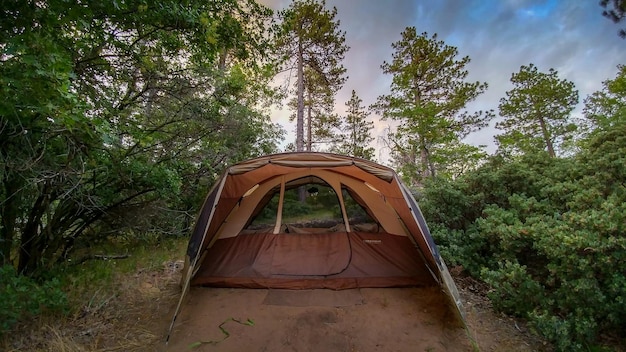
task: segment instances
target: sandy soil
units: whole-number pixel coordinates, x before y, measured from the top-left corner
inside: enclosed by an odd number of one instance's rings
[[[494,312],[489,301],[485,296],[486,286],[468,277],[454,276],[466,311],[468,330],[456,326],[454,316],[446,305],[441,304],[437,288],[373,289],[361,289],[348,294],[342,291],[288,295],[276,295],[265,290],[193,288],[177,320],[169,346],[165,346],[164,341],[180,292],[179,286],[181,262],[166,262],[161,269],[139,270],[134,274],[121,277],[114,292],[96,293],[76,315],[61,319],[54,318],[37,320],[19,327],[0,341],[0,351],[64,351],[69,352],[100,351],[322,351],[474,351],[473,346],[478,346],[480,351],[513,351],[518,352],[551,351],[550,345],[527,330],[522,322]],[[468,331],[473,338],[474,343],[468,338]]]
[[[304,292],[302,301],[292,295],[280,305],[267,304],[268,290],[225,289],[219,288],[194,288],[174,330],[167,351],[182,351],[195,345],[198,351],[420,351],[473,351],[464,329],[456,321],[454,313],[440,300],[439,288],[361,289],[350,294],[357,295],[363,298],[347,305],[345,300],[326,299],[311,301],[310,292]]]

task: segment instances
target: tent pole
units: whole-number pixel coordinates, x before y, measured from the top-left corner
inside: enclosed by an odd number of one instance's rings
[[[215,212],[216,206],[219,201],[226,179],[227,171],[221,179],[219,187],[213,204],[209,205],[212,207],[211,212],[207,221],[205,230],[197,252],[194,257],[186,274],[182,292],[167,333],[165,344],[168,344],[175,323],[182,306],[183,301],[190,289],[190,282],[196,271],[197,264],[201,255],[204,251],[203,247],[210,224]]]
[[[282,217],[283,207],[285,188],[285,177],[281,175],[281,186],[279,198],[279,202],[277,212],[276,221],[275,226],[273,232],[274,234],[278,234],[280,230],[280,228],[282,221]]]

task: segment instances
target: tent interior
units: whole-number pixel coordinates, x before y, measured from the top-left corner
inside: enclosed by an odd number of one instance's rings
[[[237,185],[246,184],[245,190],[235,193],[230,199],[216,205],[224,207],[221,224],[213,226],[214,233],[207,239],[193,276],[192,285],[223,287],[303,289],[323,288],[332,289],[345,289],[361,287],[439,286],[436,264],[423,236],[410,235],[417,228],[399,184],[390,193],[388,189],[397,179],[384,180],[358,168],[363,177],[354,177],[358,173],[340,172],[330,168],[308,168],[293,168],[287,172],[265,172],[266,177],[242,181]],[[397,211],[398,203],[404,206],[403,213]],[[224,193],[234,189],[226,183]],[[414,222],[408,225],[407,218]]]

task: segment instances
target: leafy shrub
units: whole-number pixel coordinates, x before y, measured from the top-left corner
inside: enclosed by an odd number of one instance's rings
[[[441,254],[449,265],[461,265],[471,275],[475,277],[480,277],[481,270],[486,267],[492,267],[496,264],[490,250],[490,245],[485,236],[478,232],[475,226],[465,231],[460,230],[448,229],[438,224],[433,224],[430,228],[435,241],[438,245]]]
[[[626,310],[623,303],[626,296],[626,239],[616,231],[620,224],[626,223],[626,205],[622,202],[618,204],[608,199],[598,209],[554,215],[546,215],[537,210],[529,211],[537,201],[531,199],[519,204],[520,208],[490,212],[489,217],[480,220],[481,232],[498,244],[499,251],[492,254],[500,264],[498,268],[483,269],[482,278],[493,286],[495,291],[491,297],[495,306],[508,313],[530,318],[540,332],[565,350],[574,350],[580,346],[591,344],[602,330],[620,331],[625,328]],[[524,212],[529,212],[529,216],[519,216]],[[510,217],[517,218],[510,222]]]
[[[312,211],[311,207],[308,203],[304,202],[294,199],[285,198],[283,208],[283,216],[286,218],[299,216],[308,214]]]
[[[564,351],[581,350],[593,345],[600,333],[619,333],[626,330],[626,146],[626,126],[619,127],[597,134],[585,144],[587,148],[574,157],[561,159],[549,158],[542,154],[527,155],[517,160],[506,161],[496,157],[481,168],[454,181],[441,181],[428,183],[423,193],[422,206],[443,256],[453,264],[463,265],[471,275],[482,279],[493,287],[490,297],[496,308],[508,313],[527,318],[542,335],[554,342],[557,349]]]
[[[544,293],[544,288],[527,273],[527,267],[514,262],[507,261],[500,264],[499,270],[490,270],[484,269],[482,275],[485,281],[491,285],[494,289],[488,296],[493,302],[495,307],[501,310],[517,315],[523,315],[534,310],[537,305],[539,305]],[[510,298],[515,296],[515,300]]]
[[[17,274],[12,266],[6,265],[0,268],[0,307],[0,334],[6,333],[18,322],[40,314],[43,310],[60,311],[65,311],[67,308],[67,299],[65,294],[60,287],[60,282],[56,279],[52,279],[45,282],[39,283],[28,277]]]
[[[431,223],[435,223],[454,230],[466,230],[476,218],[480,216],[481,208],[481,194],[469,193],[466,184],[443,179],[436,179],[434,180],[428,180],[422,193],[417,197],[420,201],[420,206],[425,216]]]

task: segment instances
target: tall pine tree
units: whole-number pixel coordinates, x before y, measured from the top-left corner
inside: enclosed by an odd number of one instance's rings
[[[392,44],[394,51],[392,62],[384,62],[381,67],[384,73],[393,75],[390,94],[381,96],[372,107],[376,112],[381,113],[383,119],[390,119],[398,123],[398,128],[387,135],[387,142],[392,151],[394,161],[410,183],[419,184],[425,177],[434,177],[440,169],[445,168],[445,159],[437,156],[448,149],[459,147],[461,140],[471,132],[485,126],[493,113],[480,111],[472,113],[463,110],[466,105],[487,89],[487,84],[479,82],[466,82],[468,72],[465,68],[470,61],[469,57],[457,58],[458,50],[437,39],[436,34],[431,37],[424,33],[418,35],[414,27],[408,27],[402,33],[402,40]]]
[[[304,78],[304,123],[303,128],[305,132],[304,141],[304,150],[310,151],[318,149],[314,147],[317,145],[326,145],[334,143],[338,139],[337,132],[340,127],[340,120],[338,115],[334,112],[335,98],[336,91],[331,87],[326,86],[324,78],[314,71],[305,67]],[[296,96],[289,101],[289,106],[293,111],[290,117],[290,122],[296,120],[298,101]]]
[[[292,3],[289,8],[281,13],[283,20],[280,36],[277,41],[277,45],[283,56],[284,68],[289,69],[295,69],[297,74],[296,89],[296,151],[304,151],[305,143],[304,133],[305,119],[305,106],[309,104],[307,119],[311,130],[315,126],[313,113],[315,104],[331,96],[334,100],[335,93],[340,89],[346,79],[345,74],[346,70],[341,63],[348,48],[345,42],[345,33],[339,29],[339,21],[335,19],[337,12],[336,8],[327,10],[325,1],[307,0],[300,0]],[[312,142],[310,137],[306,147],[310,150]]]
[[[375,139],[370,135],[373,128],[373,122],[366,120],[370,115],[362,104],[362,100],[361,100],[353,89],[350,100],[346,102],[347,114],[341,122],[341,141],[330,150],[337,153],[373,160],[375,155],[375,149],[369,145]]]
[[[548,73],[539,72],[535,65],[531,64],[527,66],[523,65],[518,73],[512,74],[511,81],[515,87],[511,90],[506,92],[506,97],[500,100],[499,113],[504,119],[495,125],[505,133],[495,136],[501,150],[507,153],[525,153],[540,150],[546,150],[551,157],[555,157],[557,148],[564,142],[572,138],[577,126],[572,122],[570,114],[578,102],[578,93],[573,82],[559,78],[556,70],[550,69]]]

